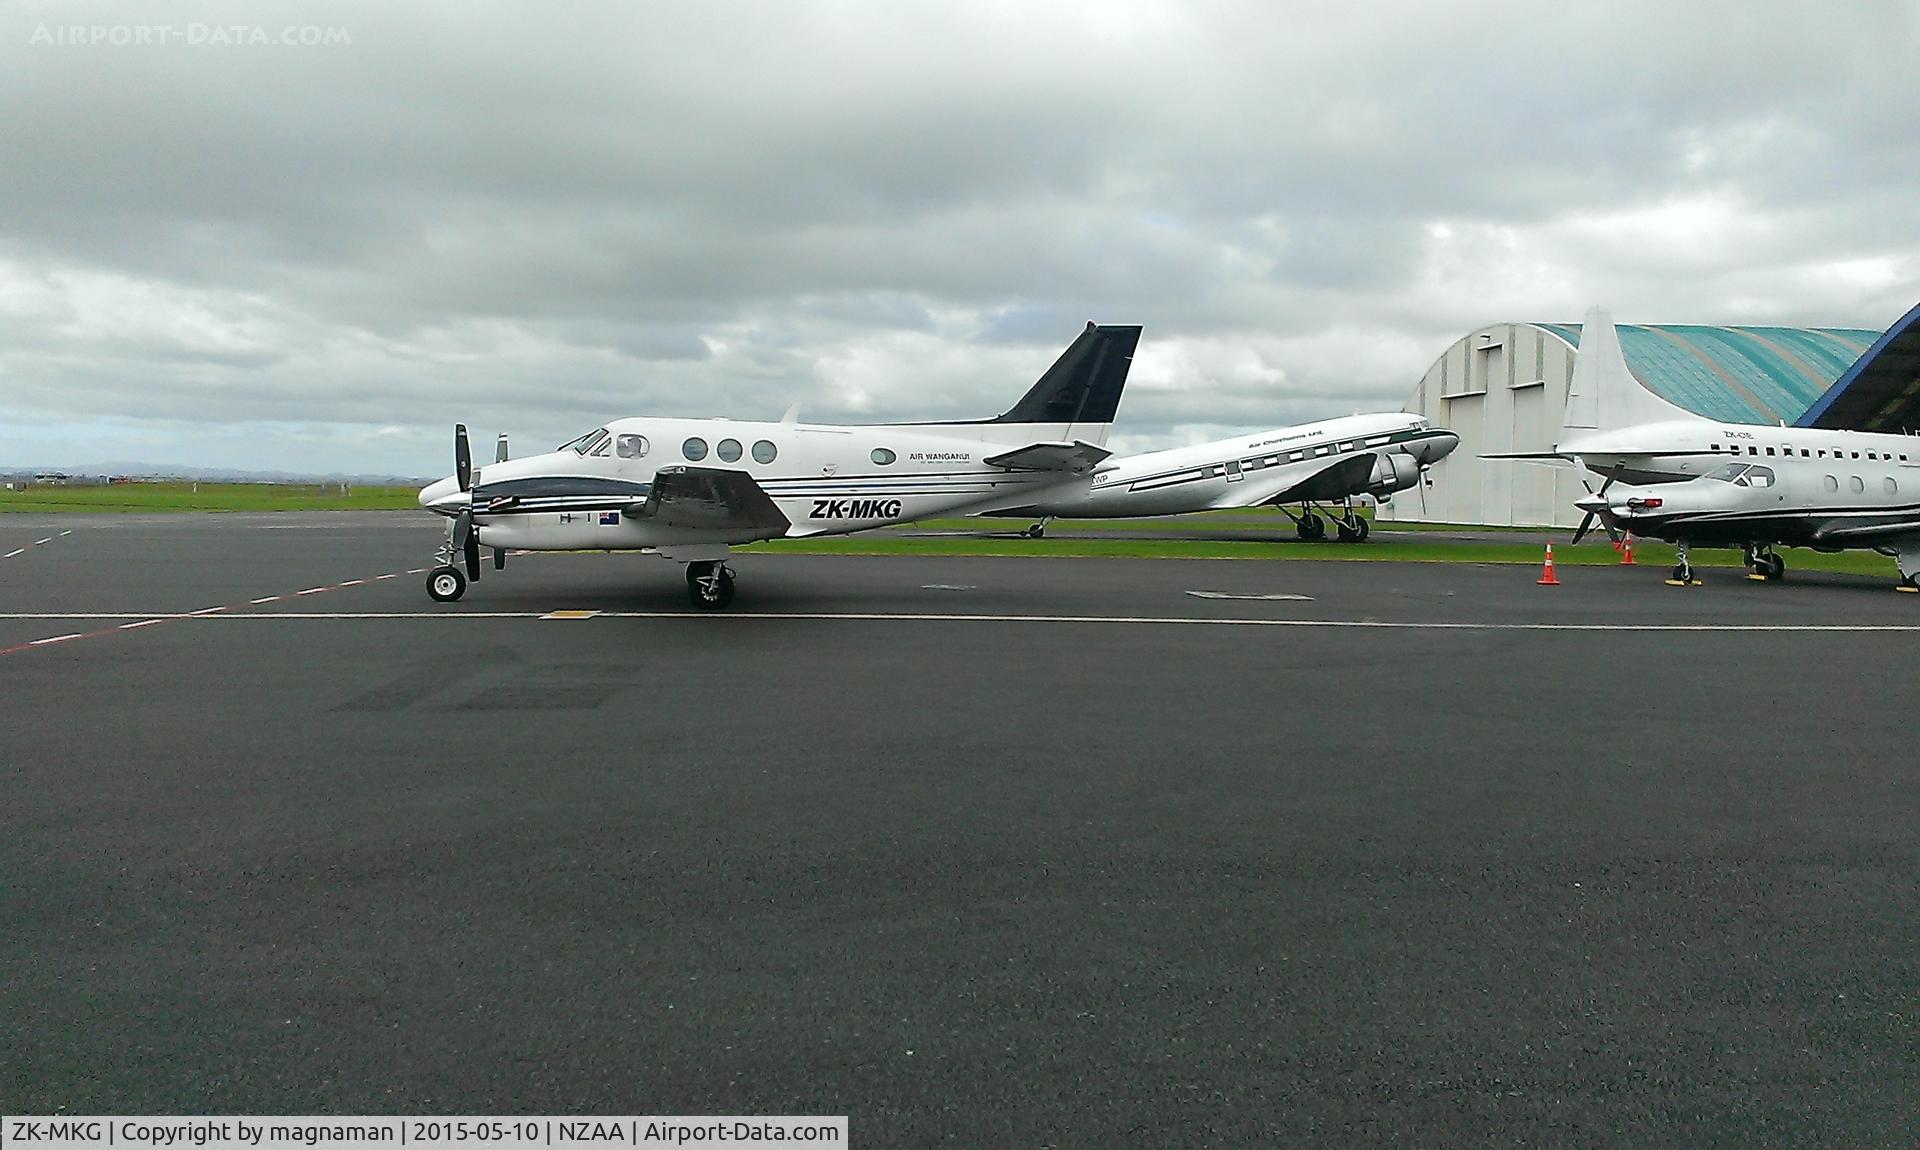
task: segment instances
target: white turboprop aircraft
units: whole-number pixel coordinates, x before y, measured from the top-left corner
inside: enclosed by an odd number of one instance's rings
[[[438,601],[457,600],[480,574],[480,549],[492,548],[496,568],[504,566],[505,550],[647,550],[686,564],[690,598],[701,609],[723,609],[733,598],[734,578],[724,561],[731,545],[773,538],[846,534],[932,516],[975,514],[1052,498],[1087,487],[1094,468],[1111,454],[1104,447],[1141,331],[1139,327],[1089,325],[1016,405],[998,418],[967,422],[835,426],[800,423],[795,408],[780,422],[635,418],[612,421],[549,453],[472,468],[465,426],[456,427],[456,473],[421,490],[420,503],[451,520],[439,564],[428,576],[428,593]]]
[[[1867,547],[1895,557],[1908,586],[1920,575],[1920,439],[1910,435],[1820,428],[1719,423],[1670,404],[1634,379],[1625,362],[1615,327],[1605,310],[1593,309],[1585,319],[1561,432],[1551,452],[1490,454],[1483,458],[1573,462],[1606,477],[1598,492],[1575,502],[1586,514],[1573,539],[1577,543],[1599,518],[1609,528],[1676,542],[1680,552],[1671,582],[1691,584],[1690,544],[1743,546],[1754,575],[1778,580],[1786,567],[1775,546],[1806,546],[1825,551]]]
[[[1276,505],[1293,520],[1298,538],[1309,542],[1324,538],[1331,519],[1342,542],[1365,541],[1370,525],[1352,504],[1355,496],[1382,498],[1421,483],[1424,469],[1447,455],[1459,442],[1454,432],[1430,428],[1425,418],[1405,413],[1381,413],[1350,416],[1111,460],[1100,465],[1086,491],[1067,491],[1044,503],[991,513],[1000,517],[1030,517],[1042,520],[1026,531],[1035,538],[1044,534],[1044,520],[1163,516],[1209,510]],[[1327,507],[1325,519],[1315,508],[1337,504]]]

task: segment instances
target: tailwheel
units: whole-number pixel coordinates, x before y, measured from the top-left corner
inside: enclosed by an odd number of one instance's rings
[[[695,607],[704,610],[720,610],[728,606],[734,598],[734,581],[732,572],[723,563],[716,561],[701,561],[687,564],[687,575],[689,597]]]
[[[1037,539],[1043,538],[1045,534],[1045,524],[1037,523],[1028,527],[1025,532],[1025,535],[1030,538]]]
[[[467,579],[457,568],[450,566],[441,566],[428,573],[427,587],[430,597],[437,602],[451,602],[459,600],[466,590]]]

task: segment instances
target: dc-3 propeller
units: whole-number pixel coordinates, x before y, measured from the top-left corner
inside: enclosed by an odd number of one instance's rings
[[[471,499],[453,520],[452,533],[453,550],[462,556],[468,579],[477,581],[481,574],[480,544],[474,526]],[[457,423],[455,430],[455,474],[460,491],[471,494],[473,473],[471,450],[466,425]],[[503,433],[497,441],[495,462],[505,462],[509,457],[508,437]],[[495,570],[504,569],[506,555],[505,548],[492,548]]]
[[[1601,512],[1597,507],[1586,511],[1572,538],[1571,543],[1577,545],[1591,529]],[[1596,499],[1603,500],[1609,488],[1621,475],[1625,465],[1620,462],[1608,474],[1597,493],[1592,493],[1592,488],[1583,481],[1583,486],[1587,486]],[[1610,520],[1604,524],[1610,539],[1617,541],[1614,524]]]

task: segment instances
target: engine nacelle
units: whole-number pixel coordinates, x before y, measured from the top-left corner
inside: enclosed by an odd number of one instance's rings
[[[1367,493],[1376,497],[1383,497],[1412,487],[1420,482],[1420,468],[1418,463],[1411,455],[1400,453],[1376,455],[1374,467],[1366,486]]]

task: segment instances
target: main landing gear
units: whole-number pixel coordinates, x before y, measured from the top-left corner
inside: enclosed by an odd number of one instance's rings
[[[722,561],[698,561],[687,564],[687,578],[689,597],[695,607],[704,610],[721,610],[728,606],[734,598],[734,575]]]
[[[1694,577],[1694,572],[1689,559],[1689,545],[1684,541],[1676,544],[1676,563],[1666,583],[1672,586],[1700,586],[1702,582]]]
[[[1784,559],[1775,552],[1771,545],[1757,544],[1749,544],[1744,549],[1746,562],[1749,569],[1748,578],[1758,581],[1779,581],[1784,577],[1785,567]]]
[[[1325,539],[1329,520],[1333,523],[1339,541],[1345,543],[1365,543],[1370,533],[1370,523],[1348,500],[1344,500],[1338,509],[1329,509],[1324,517],[1318,514],[1312,501],[1302,502],[1299,515],[1295,514],[1282,504],[1281,509],[1294,523],[1297,537],[1304,542],[1317,542]]]
[[[1051,520],[1043,519],[1042,521],[1033,524],[1026,528],[1024,533],[1026,537],[1034,539],[1039,539],[1044,537],[1047,523]]]

